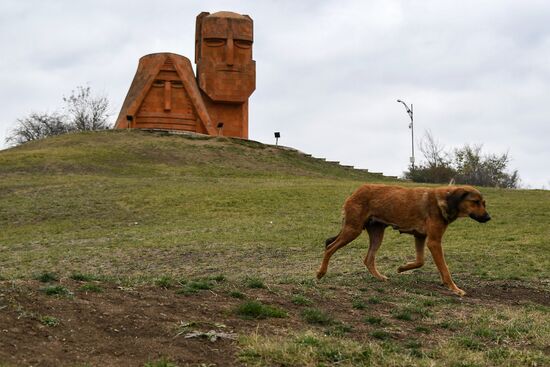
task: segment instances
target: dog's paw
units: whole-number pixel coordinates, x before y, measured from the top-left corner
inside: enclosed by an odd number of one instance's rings
[[[318,271],[316,275],[316,277],[319,281],[325,274],[325,272],[319,271]]]
[[[378,279],[382,281],[387,281],[388,279],[388,277],[381,274],[379,274],[375,277]]]
[[[451,289],[453,292],[454,293],[460,297],[462,297],[466,295],[466,292],[459,288],[454,288],[456,289]]]
[[[397,272],[400,273],[401,273],[407,270],[408,269],[403,266],[399,266],[397,269]]]

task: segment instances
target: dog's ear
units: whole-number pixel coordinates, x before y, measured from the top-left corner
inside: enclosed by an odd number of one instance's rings
[[[457,188],[452,188],[447,191],[444,197],[438,198],[437,202],[443,216],[446,221],[450,223],[451,222],[458,218],[459,212],[459,206],[461,202],[465,199],[469,192],[463,188],[459,187]]]

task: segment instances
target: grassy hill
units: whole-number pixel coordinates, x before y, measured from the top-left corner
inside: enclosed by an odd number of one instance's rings
[[[0,152],[0,279],[4,279],[0,293],[0,321],[24,320],[26,327],[67,339],[70,312],[86,311],[89,304],[112,302],[139,310],[138,300],[160,298],[185,311],[187,321],[208,329],[207,322],[227,323],[239,336],[238,341],[224,341],[217,347],[234,357],[216,360],[219,365],[247,364],[252,365],[430,365],[468,366],[481,365],[542,365],[549,361],[550,324],[548,320],[550,265],[550,191],[483,189],[493,220],[485,225],[462,219],[450,227],[443,243],[454,281],[471,296],[459,301],[438,284],[440,276],[429,258],[424,268],[409,274],[395,274],[395,268],[414,256],[413,238],[388,230],[378,257],[378,268],[391,279],[381,284],[368,275],[362,263],[368,241],[361,237],[334,256],[326,278],[321,283],[312,280],[322,255],[324,239],[339,231],[341,206],[346,197],[363,182],[399,183],[389,178],[320,161],[291,150],[236,139],[197,137],[133,131],[107,131],[54,137]],[[159,349],[136,355],[135,359],[90,359],[92,365],[130,360],[141,364],[163,358],[178,365],[208,362],[210,357],[198,343],[196,351],[182,358],[181,349]],[[281,308],[286,317],[261,319],[235,311],[238,307],[258,301]],[[50,297],[42,290],[48,286],[64,286],[72,297]],[[22,356],[6,349],[5,355],[0,352],[0,362],[19,364]],[[58,328],[49,328],[42,320],[47,315],[61,321]],[[98,286],[104,291],[97,297],[81,290],[85,286]],[[175,336],[176,321],[163,335],[169,340]],[[308,322],[307,312],[326,315],[326,322],[318,315]],[[139,289],[139,298],[119,289]],[[11,338],[2,332],[0,341],[8,345]],[[194,339],[185,340],[180,348],[189,348]],[[61,357],[49,353],[44,360],[53,361]],[[32,338],[20,338],[31,350]],[[106,337],[97,331],[98,345]],[[153,339],[140,335],[150,346]],[[175,320],[180,316],[163,310]],[[65,360],[74,364],[79,358]]]

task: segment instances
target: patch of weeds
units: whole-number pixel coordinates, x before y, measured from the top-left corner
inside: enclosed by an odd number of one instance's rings
[[[421,302],[422,306],[427,307],[432,307],[436,305],[438,303],[434,300],[430,299],[427,299]]]
[[[494,330],[487,328],[484,327],[480,327],[475,330],[473,334],[476,336],[494,341],[498,339],[498,335],[497,334]]]
[[[248,288],[257,289],[262,289],[266,288],[265,284],[264,283],[261,279],[254,277],[248,277],[246,280],[246,284]]]
[[[188,295],[197,293],[201,290],[210,290],[215,286],[210,282],[212,281],[204,280],[197,280],[193,281],[190,281],[183,285],[181,291],[180,289],[177,293]]]
[[[356,309],[362,310],[366,309],[367,306],[365,302],[360,298],[355,298],[353,299],[352,300],[352,307]]]
[[[325,331],[325,335],[329,336],[340,337],[341,337],[350,332],[353,330],[353,326],[341,323],[337,323],[337,324],[330,328],[326,330]]]
[[[485,352],[486,358],[494,362],[501,362],[507,360],[510,356],[511,354],[509,350],[503,347],[499,347],[497,348],[491,349]]]
[[[166,276],[162,276],[154,280],[155,285],[161,288],[168,289],[172,287],[173,285],[173,281],[171,277]]]
[[[404,346],[409,349],[416,349],[421,348],[422,344],[417,340],[414,339],[410,339],[405,342]]]
[[[418,306],[408,306],[396,310],[392,310],[393,317],[397,319],[405,321],[409,321],[416,320],[429,315],[430,314],[425,308]]]
[[[367,298],[367,302],[370,304],[379,304],[381,303],[381,299],[378,297],[374,296]]]
[[[308,288],[312,288],[316,286],[316,284],[315,280],[307,278],[308,279],[303,279],[298,281],[298,284],[303,287]]]
[[[41,289],[46,295],[70,296],[73,293],[68,289],[60,285],[55,285],[57,286],[48,286]]]
[[[299,344],[307,346],[318,346],[321,344],[320,340],[314,337],[314,336],[307,335],[296,339],[296,343]]]
[[[287,313],[283,310],[273,306],[263,304],[258,301],[248,301],[243,303],[237,307],[236,312],[239,316],[247,318],[262,319],[269,317],[276,318],[282,318],[287,317]]]
[[[441,322],[437,325],[440,327],[451,331],[455,331],[459,330],[462,326],[463,325],[459,322],[455,320],[451,320],[451,321],[446,320],[446,321]]]
[[[177,367],[177,365],[164,358],[161,358],[160,360],[153,362],[148,362],[144,364],[144,367]]]
[[[238,355],[243,365],[264,366],[364,366],[371,365],[371,360],[375,356],[374,352],[370,347],[347,338],[313,335],[309,332],[304,335],[298,335],[292,338],[284,337],[265,337],[258,335],[251,337],[244,337],[242,342],[246,345]]]
[[[302,311],[301,315],[304,321],[310,324],[323,325],[330,325],[333,321],[332,317],[320,310],[313,308],[307,308]]]
[[[222,274],[217,275],[213,276],[212,276],[207,279],[220,283],[218,282],[222,282],[226,281],[226,277]]]
[[[302,295],[294,295],[291,300],[292,303],[296,305],[305,306],[313,305],[312,304],[313,302],[308,298]]]
[[[391,338],[391,334],[388,332],[384,330],[375,330],[368,334],[374,338],[381,340],[387,340]]]
[[[241,292],[237,291],[231,291],[229,294],[231,297],[239,299],[245,299],[246,297],[246,295]]]
[[[103,290],[99,285],[91,283],[90,283],[82,285],[79,289],[80,289],[80,291],[86,292],[97,293],[101,293]]]
[[[51,327],[55,327],[59,325],[60,321],[56,318],[52,316],[42,316],[40,319],[40,321],[43,325]]]
[[[465,361],[458,361],[460,362],[455,362],[451,364],[451,367],[480,367],[482,366],[476,363]]]
[[[335,364],[343,361],[347,359],[347,355],[341,351],[337,349],[334,349],[328,348],[326,349],[321,351],[320,355],[323,360],[325,360],[330,363],[335,363]]]
[[[368,324],[375,325],[381,325],[382,323],[382,318],[374,316],[368,316],[364,318],[364,322]]]
[[[483,345],[477,340],[468,336],[462,336],[457,338],[456,339],[457,343],[462,347],[471,350],[475,351],[479,351],[483,350]]]
[[[420,325],[415,327],[415,331],[420,333],[429,334],[431,333],[431,329],[429,327]]]
[[[59,281],[59,277],[54,273],[50,272],[44,272],[40,274],[39,274],[34,278],[39,281],[45,283],[51,282],[55,282]]]
[[[70,279],[77,281],[84,282],[88,282],[96,280],[98,280],[98,277],[92,275],[80,273],[73,273],[72,275],[71,273]]]
[[[411,312],[409,310],[403,309],[404,310],[399,310],[395,312],[392,312],[394,318],[404,321],[411,321],[413,320],[413,316]]]

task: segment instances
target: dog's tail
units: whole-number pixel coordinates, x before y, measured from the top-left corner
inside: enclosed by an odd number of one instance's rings
[[[331,237],[327,239],[326,239],[325,243],[325,247],[327,247],[332,243],[333,243],[336,238],[337,238],[339,234],[338,235]]]

